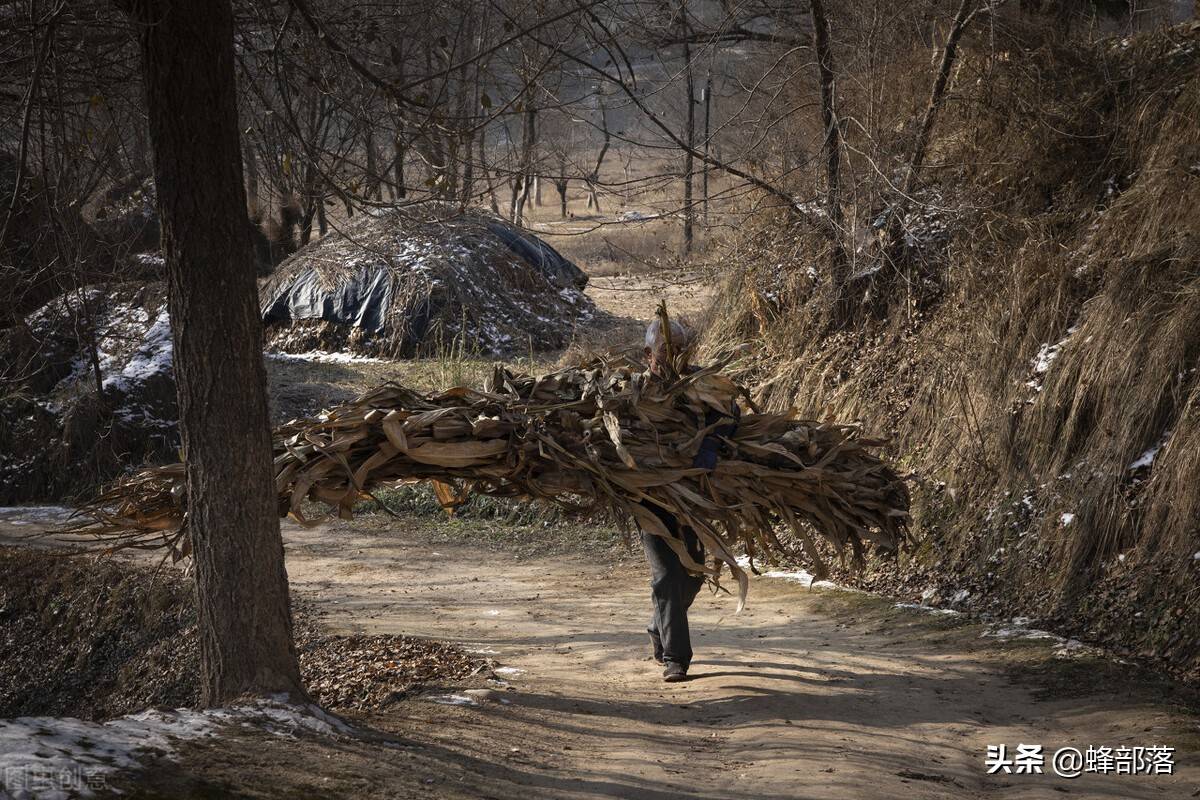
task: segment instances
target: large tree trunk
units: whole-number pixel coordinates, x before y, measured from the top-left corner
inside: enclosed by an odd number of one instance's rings
[[[235,91],[231,0],[203,3],[131,0],[124,7],[141,25],[141,48],[166,268],[183,449],[187,466],[188,526],[193,543],[204,705],[221,704],[245,694],[287,693],[303,697],[294,644],[274,479],[253,251],[246,221]]]

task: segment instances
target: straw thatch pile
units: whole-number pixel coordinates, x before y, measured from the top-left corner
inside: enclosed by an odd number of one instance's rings
[[[280,264],[261,288],[261,303],[268,349],[296,353],[318,350],[351,351],[362,355],[403,358],[440,352],[470,343],[482,353],[499,356],[561,348],[569,343],[576,328],[594,318],[597,309],[583,290],[588,276],[539,237],[483,210],[436,203],[413,208],[389,208],[360,214],[329,235],[302,248]]]
[[[848,545],[860,561],[868,541],[880,552],[894,552],[905,542],[909,497],[904,481],[871,450],[881,443],[862,437],[856,427],[796,419],[784,414],[745,413],[732,436],[723,437],[722,456],[713,472],[690,466],[703,438],[714,426],[703,423],[708,409],[726,412],[744,391],[719,371],[722,364],[683,375],[651,376],[634,361],[598,361],[536,377],[498,368],[482,390],[458,388],[424,396],[397,384],[385,385],[314,419],[295,420],[275,429],[275,461],[281,513],[309,522],[304,500],[318,501],[349,517],[354,504],[372,488],[401,481],[430,480],[447,509],[463,501],[469,491],[509,497],[538,498],[583,511],[603,506],[634,518],[644,530],[668,539],[687,568],[718,580],[721,562],[729,566],[745,596],[746,577],[735,560],[743,549],[750,555],[783,547],[772,529],[777,521],[789,526],[819,570],[821,562],[808,529],[810,525],[841,549]],[[177,464],[145,471],[124,480],[81,509],[84,520],[74,530],[97,535],[118,547],[175,548],[177,556],[186,555],[184,467]],[[693,528],[716,561],[699,565],[643,503],[661,506]]]

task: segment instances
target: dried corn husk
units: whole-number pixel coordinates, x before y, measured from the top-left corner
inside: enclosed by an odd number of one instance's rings
[[[294,420],[274,430],[275,466],[281,513],[308,523],[304,500],[316,500],[347,518],[356,502],[374,488],[403,481],[430,480],[447,510],[462,504],[468,492],[543,500],[584,511],[603,507],[632,518],[645,530],[668,539],[688,569],[717,581],[723,564],[730,568],[744,600],[746,579],[736,557],[783,549],[773,527],[781,522],[791,528],[820,572],[824,569],[811,535],[814,530],[861,562],[868,543],[878,552],[895,552],[906,542],[909,496],[902,478],[874,452],[883,443],[862,436],[857,427],[747,411],[734,434],[724,439],[722,457],[712,472],[690,466],[708,428],[704,423],[707,409],[727,410],[744,391],[720,371],[722,364],[682,375],[652,376],[637,362],[598,360],[539,376],[521,374],[499,366],[481,390],[460,387],[424,395],[397,384],[387,384],[313,419]],[[94,535],[116,547],[170,548],[176,558],[187,555],[185,473],[182,463],[147,469],[120,481],[82,508],[74,532]],[[714,561],[697,564],[643,502],[664,508],[696,531]]]

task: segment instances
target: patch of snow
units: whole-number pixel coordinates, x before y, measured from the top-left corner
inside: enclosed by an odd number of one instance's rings
[[[943,615],[958,615],[962,613],[952,609],[939,608],[939,607],[916,603],[896,603],[893,607],[902,609],[913,610],[927,613]]]
[[[1079,330],[1079,324],[1069,327],[1064,337],[1054,344],[1044,343],[1040,345],[1037,355],[1031,361],[1033,376],[1030,380],[1026,382],[1026,386],[1037,391],[1041,391],[1043,377],[1048,371],[1072,336]]]
[[[106,303],[96,288],[85,291],[67,292],[26,317],[26,322],[35,333],[53,338],[64,323],[90,317],[94,327],[95,365],[92,361],[90,348],[82,341],[70,364],[70,372],[59,381],[54,391],[68,389],[82,380],[92,381],[97,364],[103,377],[121,372],[153,323],[145,307],[127,302]],[[53,414],[61,410],[61,404],[51,403],[47,407]]]
[[[514,667],[498,667],[493,670],[493,672],[498,675],[503,675],[513,677],[519,676],[525,673],[525,670]]]
[[[955,592],[950,601],[951,603],[956,605],[965,602],[970,596],[970,590],[963,589]]]
[[[351,353],[341,352],[312,351],[300,354],[282,353],[267,353],[266,358],[279,361],[299,361],[321,363],[392,363],[388,360],[380,358],[359,355]]]
[[[1060,517],[1060,524],[1064,527],[1071,525],[1074,521],[1076,517],[1075,513],[1067,512],[1063,512]]]
[[[1085,655],[1100,655],[1104,652],[1097,648],[1091,647],[1076,639],[1067,639],[1054,648],[1053,654],[1056,658],[1063,659],[1073,658]]]
[[[815,576],[805,570],[801,569],[796,571],[781,571],[775,570],[762,573],[761,577],[772,579],[782,580],[801,584],[807,588],[810,588],[817,582]]]
[[[93,788],[104,788],[106,776],[116,772],[139,769],[148,757],[171,758],[178,742],[217,735],[222,727],[237,725],[260,728],[284,736],[302,728],[323,734],[350,732],[348,726],[312,705],[298,706],[286,703],[286,698],[276,697],[248,704],[200,711],[185,709],[170,711],[149,710],[100,724],[67,717],[22,717],[0,721],[0,797],[50,799],[93,796]],[[42,791],[47,781],[57,788]]]
[[[63,506],[48,505],[44,506],[22,506],[0,507],[0,521],[11,525],[54,524],[65,522],[72,514],[74,510]]]
[[[464,694],[447,694],[443,695],[438,695],[427,697],[430,701],[438,704],[462,706],[477,706],[478,702],[473,698]]]
[[[1142,453],[1139,457],[1129,464],[1128,470],[1133,471],[1151,467],[1160,451],[1165,447],[1171,436],[1174,431],[1169,430],[1164,432],[1157,443]]]
[[[1159,447],[1152,447],[1144,452],[1134,461],[1129,465],[1128,470],[1134,470],[1150,466],[1153,462],[1159,450]]]
[[[1029,617],[1013,617],[1008,623],[997,623],[990,626],[981,634],[981,638],[992,638],[1004,640],[1042,640],[1051,642],[1055,645],[1054,656],[1060,658],[1069,658],[1087,654],[1097,654],[1103,652],[1095,648],[1089,647],[1077,640],[1064,638],[1048,631],[1029,627],[1032,621]]]
[[[103,381],[103,385],[106,390],[113,389],[128,391],[132,385],[145,382],[154,376],[171,372],[173,355],[169,314],[165,308],[159,314],[120,373],[106,377]]]
[[[299,730],[305,730],[322,735],[351,734],[354,730],[341,719],[325,711],[314,704],[299,705],[288,703],[286,696],[277,696],[268,701],[264,701],[246,706],[239,706],[231,709],[234,718],[240,718],[278,735],[292,735]]]
[[[137,253],[132,256],[134,262],[142,266],[151,267],[165,267],[165,257],[160,253]]]
[[[980,638],[1015,639],[1061,639],[1048,631],[1020,626],[992,626],[982,634]]]
[[[794,208],[803,215],[820,218],[823,218],[825,214],[824,208],[814,202],[801,201],[797,201],[792,204]]]
[[[102,787],[104,776],[119,770],[139,769],[143,757],[154,755],[170,756],[174,751],[173,740],[209,736],[213,728],[211,721],[196,712],[163,712],[149,711],[101,724],[69,718],[25,717],[0,721],[0,771],[8,797],[69,797],[72,789],[85,797],[94,795],[90,787]],[[43,777],[58,776],[61,788],[44,793],[30,776]]]

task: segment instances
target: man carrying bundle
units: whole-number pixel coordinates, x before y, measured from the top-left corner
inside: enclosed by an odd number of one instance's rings
[[[717,367],[693,370],[687,363],[694,337],[686,327],[670,321],[664,306],[644,337],[650,374],[636,372],[636,365],[602,359],[536,377],[498,367],[482,391],[460,388],[425,395],[391,382],[314,418],[293,420],[273,430],[279,510],[305,523],[308,500],[320,503],[349,518],[362,493],[400,481],[427,480],[446,485],[438,496],[448,509],[463,502],[459,487],[494,496],[546,499],[578,511],[606,501],[615,512],[638,517],[652,576],[653,615],[648,631],[667,681],[685,680],[692,655],[686,614],[706,576],[718,577],[724,566],[738,582],[739,607],[749,585],[737,554],[797,556],[776,538],[774,526],[785,522],[819,573],[823,563],[812,534],[823,534],[835,549],[851,548],[856,562],[873,553],[894,553],[909,544],[909,494],[903,477],[874,451],[884,442],[863,437],[858,427],[797,418],[793,413],[765,413],[756,409],[740,420],[734,398],[750,395]],[[79,509],[80,518],[63,532],[105,541],[110,550],[164,548],[177,560],[190,556],[185,464],[149,467],[124,478]],[[736,427],[737,458],[718,464],[719,444],[733,440]]]
[[[651,639],[654,660],[664,666],[663,679],[667,682],[684,682],[693,655],[687,613],[705,580],[703,576],[690,574],[683,566],[678,555],[664,538],[642,530],[641,539],[651,572],[652,616],[647,631]],[[645,336],[645,352],[650,372],[661,377],[672,353],[688,353],[694,344],[695,332],[675,320],[669,321],[669,330],[664,331],[661,318],[656,318],[647,328]],[[726,416],[710,410],[702,423],[705,427],[717,424],[723,418],[730,419],[727,424],[715,428],[703,439],[692,466],[712,471],[716,466],[720,441],[718,437],[732,435],[736,429],[739,412],[735,402]],[[646,499],[640,504],[655,515],[672,536],[683,541],[687,551],[695,562],[703,563],[705,556],[703,545],[692,528],[680,525],[675,515]]]

